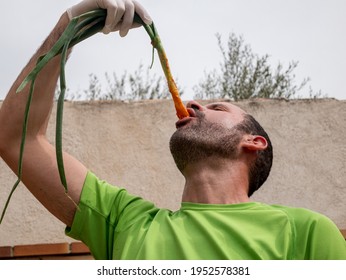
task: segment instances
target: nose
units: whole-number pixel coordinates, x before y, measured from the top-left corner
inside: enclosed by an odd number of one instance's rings
[[[187,108],[191,108],[195,110],[202,111],[204,110],[204,106],[203,106],[196,101],[192,100],[193,101],[189,101],[186,105]]]

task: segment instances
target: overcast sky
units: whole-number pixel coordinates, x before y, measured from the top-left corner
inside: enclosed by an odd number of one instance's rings
[[[221,60],[215,34],[220,33],[226,42],[228,35],[232,32],[243,37],[255,53],[260,55],[269,54],[271,64],[276,65],[281,61],[286,67],[290,61],[299,61],[298,67],[295,71],[297,84],[306,77],[312,78],[310,84],[315,91],[321,90],[329,96],[342,100],[346,99],[346,92],[344,84],[346,69],[346,1],[342,0],[177,0],[142,0],[141,2],[148,10],[155,22],[169,59],[173,74],[185,91],[184,100],[193,98],[192,88],[203,76],[204,71],[217,68]],[[0,86],[0,99],[3,99],[19,72],[52,28],[62,12],[78,1],[72,0],[18,0],[16,1],[3,1],[1,7],[0,28],[1,42],[0,62],[1,67]],[[105,72],[121,75],[125,70],[132,72],[142,63],[145,67],[151,64],[151,47],[148,36],[143,28],[130,32],[126,38],[121,38],[116,34],[107,35],[99,34],[76,46],[66,69],[67,84],[71,91],[82,91],[89,86],[89,74],[93,73],[103,79]],[[158,58],[152,72],[162,74]],[[308,93],[308,87],[304,92]]]

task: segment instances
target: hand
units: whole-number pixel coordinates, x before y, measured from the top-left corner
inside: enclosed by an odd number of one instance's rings
[[[115,31],[119,31],[120,36],[124,37],[128,34],[129,29],[140,26],[133,23],[134,13],[136,12],[142,19],[146,24],[151,24],[152,20],[147,12],[141,4],[134,0],[83,0],[83,1],[73,6],[67,10],[68,15],[70,20],[75,17],[87,12],[98,9],[107,9],[107,15],[104,27],[102,31],[105,34]]]

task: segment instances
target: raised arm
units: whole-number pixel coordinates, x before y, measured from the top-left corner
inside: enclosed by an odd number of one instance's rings
[[[33,98],[30,112],[23,161],[23,167],[22,180],[24,184],[33,194],[50,212],[67,225],[71,226],[76,208],[75,203],[66,195],[59,176],[56,162],[55,149],[46,138],[46,131],[53,104],[54,93],[60,71],[60,55],[49,62],[39,74],[36,80]],[[135,10],[145,22],[151,22],[150,17],[143,8],[137,2],[130,0],[85,0],[71,8],[61,16],[57,24],[47,38],[24,68],[12,86],[0,110],[0,156],[16,174],[18,168],[19,150],[22,134],[25,108],[29,91],[29,85],[20,93],[16,93],[17,88],[35,66],[38,58],[50,50],[66,28],[71,18],[85,12],[99,8],[107,9],[106,26],[103,33],[120,30],[120,34],[124,36],[132,26],[133,17]],[[86,167],[73,157],[65,153],[64,158],[65,172],[69,190],[69,195],[74,202],[78,203],[87,171]]]

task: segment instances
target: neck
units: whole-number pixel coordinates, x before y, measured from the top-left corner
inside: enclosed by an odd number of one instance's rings
[[[203,203],[214,204],[232,204],[249,202],[249,198],[247,194],[248,188],[248,167],[244,162],[221,159],[209,158],[204,161],[190,164],[186,167],[183,173],[186,181],[182,199],[183,202]]]

